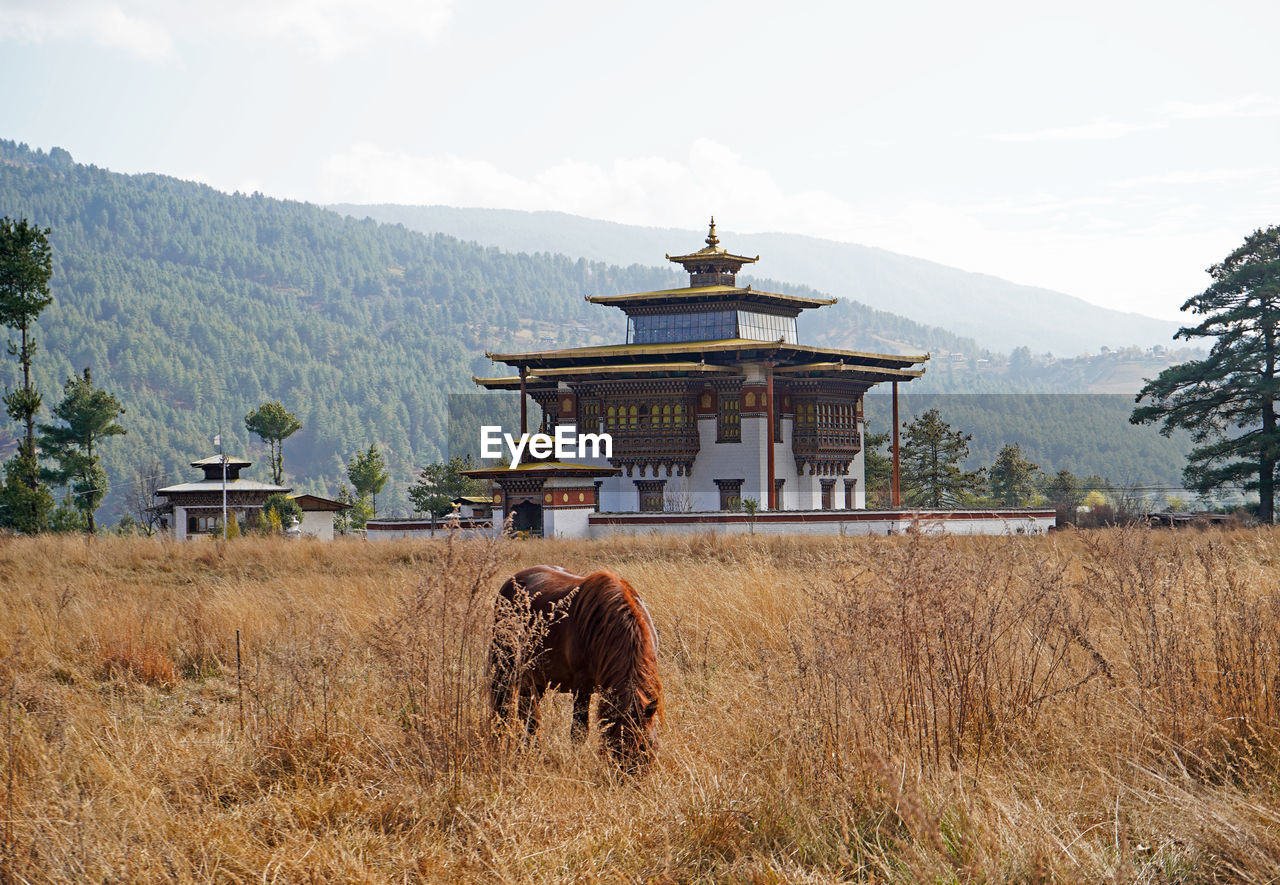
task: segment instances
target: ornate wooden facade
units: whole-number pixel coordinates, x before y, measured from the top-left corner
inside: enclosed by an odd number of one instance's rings
[[[834,300],[783,295],[737,286],[736,273],[756,260],[720,249],[713,218],[705,248],[687,255],[666,256],[689,271],[689,285],[684,288],[586,299],[600,305],[618,307],[628,316],[625,344],[487,356],[518,370],[516,376],[475,380],[488,389],[519,390],[543,407],[542,432],[553,433],[556,425],[567,425],[582,433],[608,433],[613,441],[611,458],[579,465],[611,470],[595,478],[594,508],[612,512],[707,511],[738,507],[753,498],[761,509],[817,510],[862,507],[862,397],[876,382],[912,380],[922,374],[925,355],[880,354],[804,346],[797,341],[796,318],[802,310],[830,305]],[[530,473],[518,477],[488,470],[474,472],[495,479],[504,490],[495,505],[537,499]],[[543,471],[544,486],[556,475]]]

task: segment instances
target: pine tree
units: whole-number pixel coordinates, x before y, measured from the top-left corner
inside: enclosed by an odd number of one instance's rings
[[[39,315],[52,301],[48,286],[52,271],[52,254],[48,239],[50,231],[29,225],[25,219],[15,222],[7,217],[0,220],[0,325],[20,333],[20,343],[8,342],[8,353],[18,357],[22,370],[22,386],[5,394],[3,398],[7,415],[24,426],[24,438],[15,457],[5,465],[5,484],[0,490],[0,524],[27,532],[38,532],[47,527],[52,507],[52,497],[40,487],[38,458],[35,443],[35,419],[42,405],[42,397],[33,387],[31,381],[31,362],[36,350],[36,340],[30,328]]]
[[[864,433],[864,472],[867,506],[885,508],[892,505],[892,458],[881,449],[889,442],[889,432],[877,434]]]
[[[463,475],[463,471],[475,468],[475,464],[469,456],[455,456],[448,461],[429,465],[421,470],[417,481],[407,489],[408,496],[416,511],[441,516],[447,515],[452,509],[454,498],[461,496],[472,496],[480,494],[483,488],[479,481]]]
[[[1180,328],[1174,339],[1215,338],[1208,357],[1172,366],[1142,387],[1136,402],[1151,401],[1134,409],[1132,423],[1159,423],[1165,436],[1179,429],[1189,430],[1197,447],[1191,451],[1183,474],[1186,484],[1203,494],[1222,487],[1239,485],[1259,493],[1261,519],[1268,524],[1275,521],[1276,470],[1280,459],[1280,429],[1277,425],[1276,402],[1280,386],[1280,225],[1254,232],[1222,262],[1207,269],[1214,282],[1203,292],[1187,300],[1180,309],[1205,318],[1196,326]]]
[[[93,385],[90,369],[86,367],[81,378],[70,378],[64,385],[64,398],[52,409],[54,416],[64,424],[40,424],[42,448],[51,455],[57,466],[47,472],[47,477],[56,484],[69,486],[75,507],[83,513],[89,533],[96,532],[94,514],[106,493],[108,481],[96,447],[103,439],[127,433],[116,419],[126,411],[115,397]]]
[[[1019,507],[1026,506],[1037,496],[1036,477],[1039,468],[1023,455],[1019,444],[1004,445],[989,472],[991,493],[998,503],[1007,507]]]
[[[356,490],[357,499],[369,497],[371,513],[376,517],[376,496],[386,484],[389,478],[383,457],[375,444],[371,444],[366,452],[357,454],[347,467],[347,476]]]
[[[929,409],[906,426],[901,448],[902,482],[905,502],[910,506],[927,507],[957,506],[969,501],[982,479],[982,471],[966,472],[961,466],[968,453],[972,435],[953,430],[937,409]]]
[[[1047,479],[1044,489],[1044,494],[1056,511],[1058,525],[1072,524],[1076,523],[1077,511],[1084,498],[1084,492],[1080,480],[1068,470],[1062,468],[1052,477]]]
[[[274,484],[283,485],[283,441],[303,427],[294,414],[290,412],[278,401],[270,401],[262,405],[245,416],[245,427],[269,445],[269,458]]]
[[[40,483],[31,488],[30,477],[39,473],[35,455],[21,451],[4,464],[4,482],[0,489],[0,525],[25,534],[34,534],[48,529],[55,504],[47,485]]]

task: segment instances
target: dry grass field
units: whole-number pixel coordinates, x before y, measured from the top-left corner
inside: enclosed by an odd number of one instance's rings
[[[146,539],[0,538],[0,882],[830,882],[1276,882],[1280,860],[1280,535],[1263,531],[1193,534],[1112,531],[1033,538],[641,538],[591,542],[314,543],[250,538],[179,545]],[[608,566],[630,579],[648,603],[661,635],[660,664],[668,701],[657,763],[642,779],[618,775],[594,746],[570,743],[568,697],[548,703],[541,735],[530,744],[489,729],[483,664],[494,592],[505,573],[543,561],[581,572]]]

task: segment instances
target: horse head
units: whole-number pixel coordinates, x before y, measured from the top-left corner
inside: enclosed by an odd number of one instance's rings
[[[661,684],[655,679],[649,691],[633,690],[622,693],[612,691],[603,693],[600,711],[605,746],[620,768],[629,773],[640,773],[648,767],[656,755],[658,743],[658,725],[663,709]]]

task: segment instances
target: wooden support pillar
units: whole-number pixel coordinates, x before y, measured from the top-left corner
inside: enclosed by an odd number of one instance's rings
[[[767,432],[767,486],[766,495],[767,509],[772,511],[777,509],[775,471],[775,459],[774,446],[775,442],[774,427],[774,415],[775,411],[773,377],[773,365],[769,363],[766,367],[766,410]]]
[[[901,508],[900,479],[899,419],[898,382],[893,380],[892,385],[892,505],[895,510]]]
[[[527,366],[521,364],[520,371],[520,428],[522,437],[527,434],[527,392],[526,388],[527,376]],[[895,398],[895,409],[896,407],[896,396]],[[895,393],[896,391],[896,381],[895,383]]]

